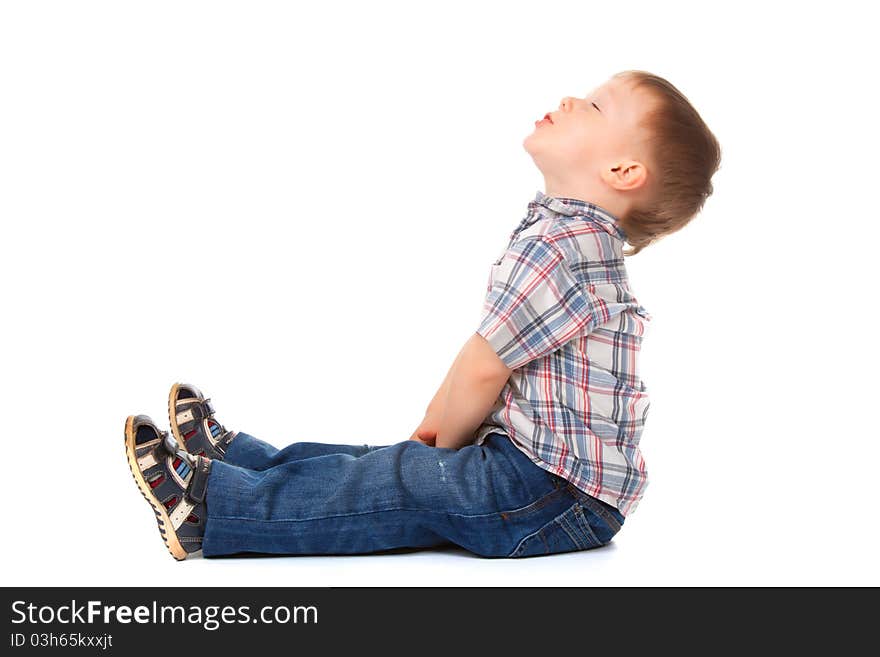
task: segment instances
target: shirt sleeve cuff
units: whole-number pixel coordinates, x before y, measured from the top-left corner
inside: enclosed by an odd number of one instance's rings
[[[510,344],[511,336],[504,330],[503,323],[497,323],[497,319],[488,314],[482,321],[475,332],[485,339],[505,366],[511,369],[515,369],[524,364],[516,359],[516,350],[508,350],[502,354],[504,347]],[[493,321],[495,324],[493,328]]]

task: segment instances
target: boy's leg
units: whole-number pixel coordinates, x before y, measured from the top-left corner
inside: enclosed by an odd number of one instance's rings
[[[281,450],[268,443],[243,432],[237,432],[235,438],[229,443],[223,462],[243,468],[260,471],[285,463],[303,459],[334,454],[342,454],[358,457],[385,446],[331,444],[312,442],[294,442]]]
[[[259,471],[237,467],[228,462],[214,461],[208,480],[203,555],[215,556],[249,552],[284,554],[358,554],[403,547],[426,547],[452,543],[483,556],[517,556],[584,549],[603,545],[620,529],[621,515],[613,516],[600,505],[584,506],[566,481],[539,468],[503,434],[493,434],[480,446],[470,445],[458,450],[433,448],[412,440],[351,454],[338,452],[285,461]],[[250,462],[250,449],[257,455],[262,448],[252,437],[239,445],[239,459],[253,464],[258,458],[277,459],[281,451],[270,448]],[[287,449],[294,453],[296,444]]]
[[[169,418],[173,435],[179,445],[192,455],[201,455],[245,468],[256,470],[262,470],[290,461],[336,453],[358,456],[379,448],[366,445],[338,445],[310,442],[299,442],[281,450],[248,434],[226,429],[215,416],[214,406],[198,387],[187,383],[174,383],[170,389],[168,399]]]

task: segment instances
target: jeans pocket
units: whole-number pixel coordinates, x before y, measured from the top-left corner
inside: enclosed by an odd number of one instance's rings
[[[596,535],[580,502],[576,501],[568,509],[541,528],[523,538],[509,557],[521,557],[551,554],[585,550],[598,547],[604,544]]]
[[[592,528],[594,533],[602,544],[608,543],[621,529],[625,519],[616,508],[607,503],[589,495],[581,491],[569,483],[567,487],[570,494],[580,503],[587,521]]]

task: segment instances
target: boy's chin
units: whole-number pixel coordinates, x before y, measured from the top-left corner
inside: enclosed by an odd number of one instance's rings
[[[523,147],[525,151],[529,154],[536,167],[543,173],[543,169],[541,163],[541,157],[539,149],[535,148],[534,143],[530,143],[527,137],[523,142]]]
[[[525,151],[534,159],[538,155],[539,149],[538,145],[534,139],[532,133],[523,139],[522,144]]]

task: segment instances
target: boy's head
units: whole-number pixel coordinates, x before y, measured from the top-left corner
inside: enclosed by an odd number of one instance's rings
[[[625,71],[617,74],[582,97],[564,97],[557,109],[548,113],[550,120],[542,120],[522,143],[544,176],[546,195],[579,199],[600,206],[617,217],[632,249],[624,255],[633,255],[652,242],[683,227],[698,213],[713,190],[711,178],[720,166],[721,152],[719,143],[687,99],[667,80],[643,71]]]

